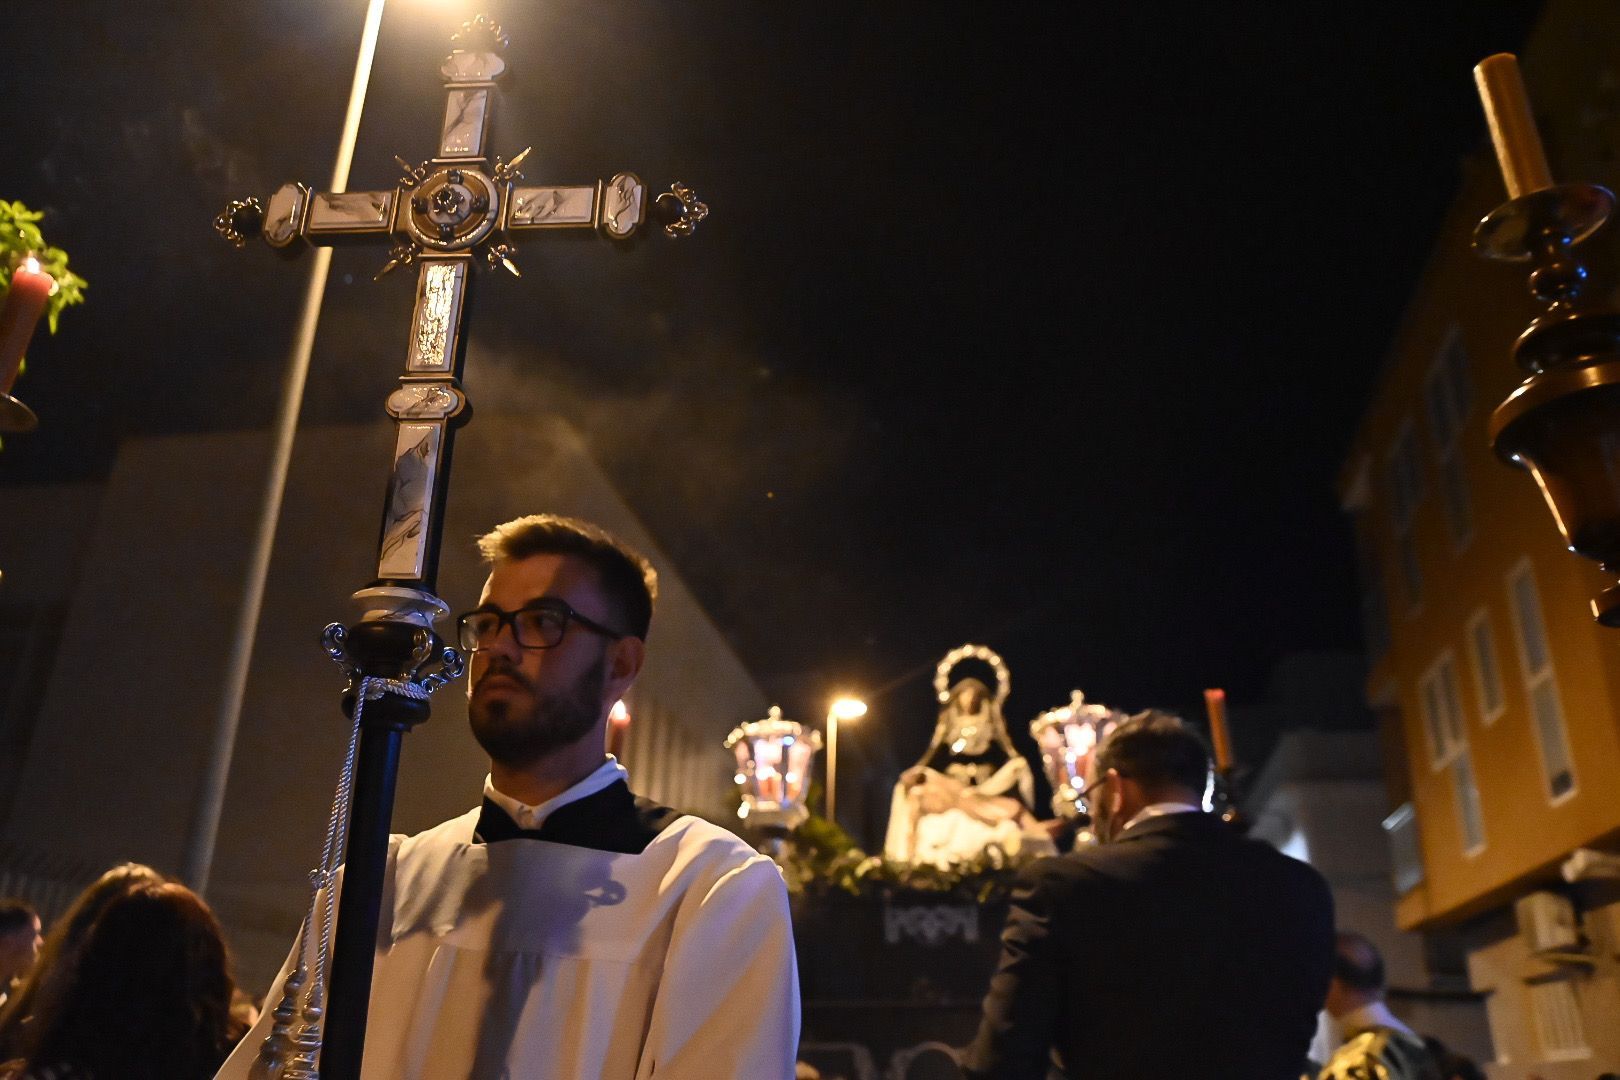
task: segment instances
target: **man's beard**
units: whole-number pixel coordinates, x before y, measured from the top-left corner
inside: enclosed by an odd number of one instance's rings
[[[475,690],[469,705],[469,718],[474,737],[492,760],[511,768],[523,768],[591,734],[601,717],[606,658],[605,654],[568,689],[543,695],[515,668],[507,666],[486,670],[484,679],[498,674],[522,683],[529,695],[531,706],[526,709],[521,701],[506,697],[483,701]]]

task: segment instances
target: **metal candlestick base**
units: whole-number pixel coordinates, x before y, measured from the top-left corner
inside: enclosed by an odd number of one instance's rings
[[[1477,253],[1492,259],[1510,261],[1530,261],[1538,255],[1545,237],[1556,234],[1566,237],[1569,245],[1579,244],[1599,229],[1609,218],[1615,206],[1614,196],[1604,188],[1589,184],[1565,184],[1530,193],[1502,204],[1483,219],[1476,228],[1473,243]]]
[[[7,394],[0,394],[0,433],[11,434],[23,434],[37,429],[39,421],[35,413],[21,401]]]

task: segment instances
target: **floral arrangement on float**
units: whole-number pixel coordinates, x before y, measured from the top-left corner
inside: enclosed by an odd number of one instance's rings
[[[819,816],[811,816],[796,828],[780,864],[791,893],[814,898],[841,894],[858,898],[893,898],[902,894],[921,894],[984,905],[1004,902],[1020,870],[1040,856],[1032,851],[1009,856],[1000,846],[990,845],[975,856],[943,866],[930,863],[906,863],[865,853],[841,827]]]

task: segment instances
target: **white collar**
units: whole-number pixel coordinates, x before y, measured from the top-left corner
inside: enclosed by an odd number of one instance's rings
[[[1375,1028],[1391,1028],[1415,1037],[1413,1030],[1392,1013],[1383,1001],[1377,1000],[1360,1006],[1336,1018],[1345,1039],[1355,1033]]]
[[[627,777],[627,772],[612,755],[606,755],[604,762],[590,774],[561,793],[535,806],[527,805],[496,789],[491,776],[486,775],[483,792],[485,798],[496,804],[521,828],[527,830],[537,829],[551,813],[563,806],[596,793]]]
[[[1170,801],[1150,804],[1142,809],[1123,826],[1122,832],[1128,830],[1139,823],[1156,817],[1184,813],[1203,813],[1203,807],[1194,804]]]

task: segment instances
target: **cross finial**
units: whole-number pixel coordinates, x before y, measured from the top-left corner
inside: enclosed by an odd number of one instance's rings
[[[452,46],[459,50],[477,52],[503,52],[509,44],[509,37],[502,27],[485,14],[479,14],[464,23],[451,39]]]

